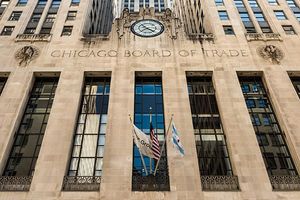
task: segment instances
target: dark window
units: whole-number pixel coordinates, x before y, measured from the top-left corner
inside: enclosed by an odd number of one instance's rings
[[[61,1],[62,0],[53,0],[51,6],[51,8],[59,8]]]
[[[11,21],[18,21],[22,13],[21,11],[13,11],[9,19]]]
[[[282,25],[283,30],[284,30],[287,35],[295,35],[296,33],[292,25]]]
[[[33,176],[34,171],[36,162],[38,158],[39,153],[42,143],[44,134],[47,124],[53,102],[58,80],[58,78],[37,78],[34,85],[32,90],[20,125],[18,131],[15,136],[14,142],[3,174],[5,176]]]
[[[80,0],[71,0],[71,6],[79,6],[80,2]]]
[[[244,96],[252,122],[257,138],[260,148],[269,176],[278,175],[296,175],[298,174],[296,170],[286,143],[282,136],[282,132],[280,128],[279,124],[277,120],[268,96],[264,87],[261,77],[257,77],[239,77],[240,82]],[[248,105],[249,98],[255,100],[256,104],[251,104],[251,109]],[[249,86],[250,90],[245,90],[243,89],[245,85]]]
[[[291,77],[291,80],[297,93],[300,99],[300,77]]]
[[[225,134],[224,134],[220,116],[211,77],[187,77],[189,97],[192,115],[195,139],[196,143],[197,153],[200,170],[200,174],[203,176],[217,176],[219,175],[232,176],[233,174],[229,156]]]
[[[223,6],[224,4],[223,0],[215,0],[215,5],[218,6]]]
[[[10,0],[2,0],[0,3],[0,7],[4,8],[8,7],[9,1]]]
[[[65,20],[72,21],[70,20],[75,20],[77,15],[77,11],[69,11],[67,15],[67,19]]]
[[[77,126],[73,141],[73,147],[67,177],[78,177],[78,184],[80,184],[80,179],[84,179],[86,177],[102,177],[102,167],[104,151],[105,140],[108,108],[110,88],[110,78],[98,78],[94,77],[92,78],[86,78],[81,103],[81,110],[78,117]],[[101,182],[97,182],[99,188]],[[88,182],[84,183],[88,185]]]
[[[41,14],[35,13],[33,13],[32,18],[31,16],[30,22],[38,23],[41,17]]]
[[[73,26],[64,26],[63,29],[61,36],[71,36],[73,28]]]
[[[40,30],[40,34],[50,34],[51,32],[51,28],[43,28]]]
[[[56,13],[48,13],[45,20],[46,23],[54,23],[57,15]]]
[[[220,20],[229,20],[229,19],[228,15],[226,11],[218,11],[219,16]]]
[[[37,28],[26,28],[24,32],[24,34],[34,34],[36,29]]]
[[[47,0],[39,0],[37,6],[37,7],[41,8],[46,6],[47,2]]]
[[[12,33],[14,29],[14,26],[4,26],[3,31],[2,29],[1,35],[6,36],[10,36]]]
[[[17,4],[17,6],[25,6],[26,5],[28,0],[19,0]]]
[[[235,35],[234,31],[232,26],[228,25],[225,25],[223,26],[224,32],[227,36],[228,35]]]
[[[274,6],[278,5],[278,4],[277,0],[268,0],[269,5],[276,5]]]
[[[280,20],[286,20],[287,18],[283,11],[284,10],[276,10],[278,11],[274,11],[274,13],[277,19]]]
[[[150,109],[151,107],[152,118],[152,122],[155,134],[157,134],[161,149],[165,138],[164,116],[163,103],[163,97],[162,84],[161,77],[136,77],[135,84],[135,97],[134,124],[146,134],[150,134]],[[148,173],[148,177],[145,171],[143,166],[142,161],[138,148],[134,144],[133,151],[133,164],[132,191],[169,191],[170,189],[168,172],[168,168],[166,148],[163,149],[156,176],[153,176],[157,160],[144,156],[143,157]]]
[[[7,79],[6,77],[0,77],[0,96],[6,83]]]

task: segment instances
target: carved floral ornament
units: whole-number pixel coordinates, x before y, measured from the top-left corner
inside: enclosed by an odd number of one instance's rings
[[[269,60],[271,63],[276,64],[280,64],[280,61],[284,58],[284,54],[283,51],[274,45],[266,45],[264,46],[258,47],[257,51],[258,55],[265,59],[265,60]]]
[[[19,66],[26,66],[33,60],[38,57],[40,53],[39,49],[33,46],[24,46],[15,53],[15,59],[19,61]]]

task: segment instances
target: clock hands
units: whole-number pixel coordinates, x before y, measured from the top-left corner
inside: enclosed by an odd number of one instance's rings
[[[148,30],[152,32],[154,32],[156,31],[147,27],[143,24],[140,25],[145,29],[141,30],[142,32],[147,29]]]

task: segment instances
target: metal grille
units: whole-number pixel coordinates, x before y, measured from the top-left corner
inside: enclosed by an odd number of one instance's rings
[[[110,78],[86,78],[85,85],[82,98],[81,109],[77,124],[77,129],[73,141],[73,148],[69,168],[68,175],[65,179],[63,189],[72,190],[70,189],[79,190],[88,187],[89,190],[94,189],[98,190],[99,188],[92,185],[100,183],[100,178],[102,174],[102,167],[104,150],[108,108],[110,88]],[[91,187],[86,185],[91,184]],[[71,187],[72,183],[75,185]],[[81,185],[84,188],[80,188]]]
[[[268,174],[273,185],[273,189],[277,188],[277,184],[274,177],[281,177],[283,176],[291,178],[284,180],[291,180],[298,175],[287,145],[285,140],[285,136],[282,131],[279,124],[270,101],[267,93],[261,78],[262,77],[254,76],[252,77],[239,77],[240,82],[242,90],[251,119],[256,135],[257,139],[265,164]]]
[[[238,182],[236,182],[234,187],[226,186],[228,182],[224,181],[216,181],[219,180],[237,180],[233,175],[232,169],[228,152],[225,133],[224,134],[220,117],[213,87],[211,77],[187,77],[189,97],[192,115],[197,152],[203,189],[209,190],[218,190],[221,188],[231,190],[238,189]],[[222,176],[222,179],[217,178]]]
[[[1,176],[0,179],[0,190],[3,191],[29,191],[31,182],[32,180],[32,176]]]
[[[154,129],[155,133],[157,133],[160,144],[160,148],[162,148],[162,145],[165,139],[164,116],[163,107],[163,96],[161,78],[159,77],[136,77],[135,94],[135,110],[134,121],[135,125],[145,133],[150,135],[150,106],[152,109],[152,122]],[[151,160],[147,157],[143,156],[146,166],[146,168],[149,174],[147,176],[143,166],[141,158],[137,147],[134,144],[133,151],[133,166],[132,189],[134,191],[170,191],[166,148],[164,149],[158,168],[156,176],[152,175],[154,171],[156,163],[156,160],[152,159]]]
[[[63,190],[66,191],[95,191],[100,190],[101,177],[97,176],[66,176],[64,177],[63,186]]]
[[[300,99],[300,77],[291,77],[292,82],[297,93]]]

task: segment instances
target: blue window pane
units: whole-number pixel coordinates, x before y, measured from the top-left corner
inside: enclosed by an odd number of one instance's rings
[[[136,95],[135,98],[135,103],[141,104],[142,102],[142,95]]]
[[[137,84],[136,88],[136,92],[135,90],[136,94],[142,94],[143,88],[142,90],[142,86],[138,86]]]
[[[250,92],[250,88],[248,84],[244,84],[243,83],[242,88],[243,93],[249,93]]]
[[[142,104],[135,104],[135,113],[142,113]]]
[[[157,95],[155,100],[156,100],[157,105],[158,104],[162,104],[163,102],[163,100],[162,95]]]
[[[110,92],[110,87],[111,86],[107,85],[105,87],[105,94],[109,94]]]
[[[162,104],[158,104],[157,103],[156,112],[161,114],[162,112],[163,114],[163,105]]]
[[[259,106],[259,108],[266,108],[267,107],[267,103],[265,99],[260,99],[258,100]]]
[[[263,115],[263,124],[267,126],[271,124],[270,118],[266,115]]]
[[[155,107],[155,96],[153,95],[145,95],[147,96],[143,96],[143,112],[145,113],[149,113],[150,111],[150,106],[154,112],[156,108]]]
[[[259,92],[260,89],[259,84],[253,84],[252,87],[252,91],[255,92]]]
[[[157,122],[160,123],[158,122],[163,123],[163,115],[161,114],[157,114],[156,118],[157,116]]]
[[[162,94],[162,89],[160,85],[158,86],[156,86],[155,89],[156,94]]]
[[[142,121],[142,115],[140,114],[135,114],[135,122],[137,123],[141,123]]]
[[[260,126],[261,125],[259,117],[257,114],[253,114],[255,115],[251,116],[251,120],[253,125],[258,126]]]
[[[255,101],[252,99],[247,99],[246,102],[247,108],[255,108]]]
[[[155,89],[154,85],[150,84],[145,84],[147,85],[143,85],[143,93],[146,94],[154,94],[155,93]]]
[[[103,85],[98,85],[97,88],[97,94],[103,94]]]

